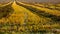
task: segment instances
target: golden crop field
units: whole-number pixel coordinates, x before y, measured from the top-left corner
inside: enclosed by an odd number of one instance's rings
[[[42,4],[32,4],[20,2],[14,2],[10,4],[5,5],[7,6],[0,7],[0,33],[3,34],[60,34],[60,8],[57,7],[60,7],[60,4],[55,5],[51,4],[53,5],[50,5],[46,4],[48,5]]]

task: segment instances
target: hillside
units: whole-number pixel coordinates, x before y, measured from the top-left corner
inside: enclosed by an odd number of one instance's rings
[[[26,3],[22,3],[22,2],[13,2],[13,4],[9,5],[8,6],[11,11],[11,12],[8,11],[7,9],[8,9],[7,6],[5,7],[6,9],[4,9],[10,13],[6,15],[8,15],[8,17],[5,16],[5,17],[2,16],[0,20],[0,25],[1,27],[0,27],[0,33],[4,33],[4,34],[7,33],[7,34],[25,34],[26,33],[26,34],[33,34],[34,33],[35,34],[36,33],[36,34],[39,34],[42,33],[42,34],[49,33],[50,34],[51,33],[51,34],[54,33],[54,34],[56,33],[56,34],[59,34],[60,33],[60,27],[59,26],[60,26],[60,18],[59,17],[60,17],[60,12],[59,12],[60,10],[57,10],[57,9],[53,10],[53,7],[52,10],[51,9],[49,9],[49,7],[47,8],[42,6],[41,8],[40,3],[39,6],[37,4],[36,5],[32,5],[32,4],[26,4]],[[7,13],[4,11],[5,14]],[[53,12],[53,11],[55,11]],[[2,15],[2,14],[0,16]],[[57,7],[57,6],[56,6]],[[11,9],[12,8],[12,9]],[[59,8],[58,8],[59,9]],[[4,15],[4,14],[3,15]]]
[[[54,3],[52,4],[60,3],[60,0],[17,0],[15,1],[23,2],[32,3],[36,2],[37,3]]]

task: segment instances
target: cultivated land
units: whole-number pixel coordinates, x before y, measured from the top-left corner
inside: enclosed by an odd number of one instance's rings
[[[8,6],[0,7],[0,12],[1,10],[0,15],[0,33],[3,34],[52,34],[52,33],[56,34],[60,34],[60,7],[59,9],[60,5],[60,4],[56,5],[50,5],[46,4],[48,5],[42,4],[32,4],[20,2],[14,2],[11,4],[6,5]]]

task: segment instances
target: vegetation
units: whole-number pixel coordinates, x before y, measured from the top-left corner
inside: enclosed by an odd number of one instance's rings
[[[34,5],[18,2],[20,3],[17,2],[12,3],[14,4],[8,4],[7,6],[1,7],[0,12],[1,10],[0,14],[0,18],[1,16],[0,21],[0,33],[3,34],[52,34],[52,33],[56,34],[60,34],[60,18],[59,20],[60,15],[60,11],[59,10],[55,10],[51,9],[53,10],[43,7],[39,7]],[[9,17],[6,16],[7,14],[8,16]],[[2,11],[3,11],[3,12],[2,13]],[[57,12],[57,13],[56,14],[56,12]]]
[[[48,18],[51,18],[52,20],[59,21],[60,19],[59,19],[59,16],[55,15],[54,13],[53,10],[49,10],[50,9],[42,8],[41,9],[40,8],[32,5],[27,5],[27,4],[20,3],[21,4],[17,3],[18,5],[22,6],[30,10],[33,12],[39,15],[45,16],[44,17],[48,17]],[[54,11],[56,12],[59,13],[58,11]],[[46,10],[48,10],[46,11]],[[50,12],[52,12],[50,13]],[[53,13],[51,14],[51,13]],[[46,10],[45,9],[46,9]],[[59,15],[59,14],[58,14]],[[41,17],[41,16],[40,17]]]

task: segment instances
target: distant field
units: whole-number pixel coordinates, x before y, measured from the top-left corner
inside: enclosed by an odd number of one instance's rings
[[[0,8],[0,33],[3,34],[52,34],[52,33],[56,34],[60,34],[60,4],[55,5],[51,4],[50,5],[48,4],[38,4],[40,3],[36,4],[33,4],[21,2],[13,2],[13,5],[12,3],[10,4],[5,5],[7,6],[1,7]]]

